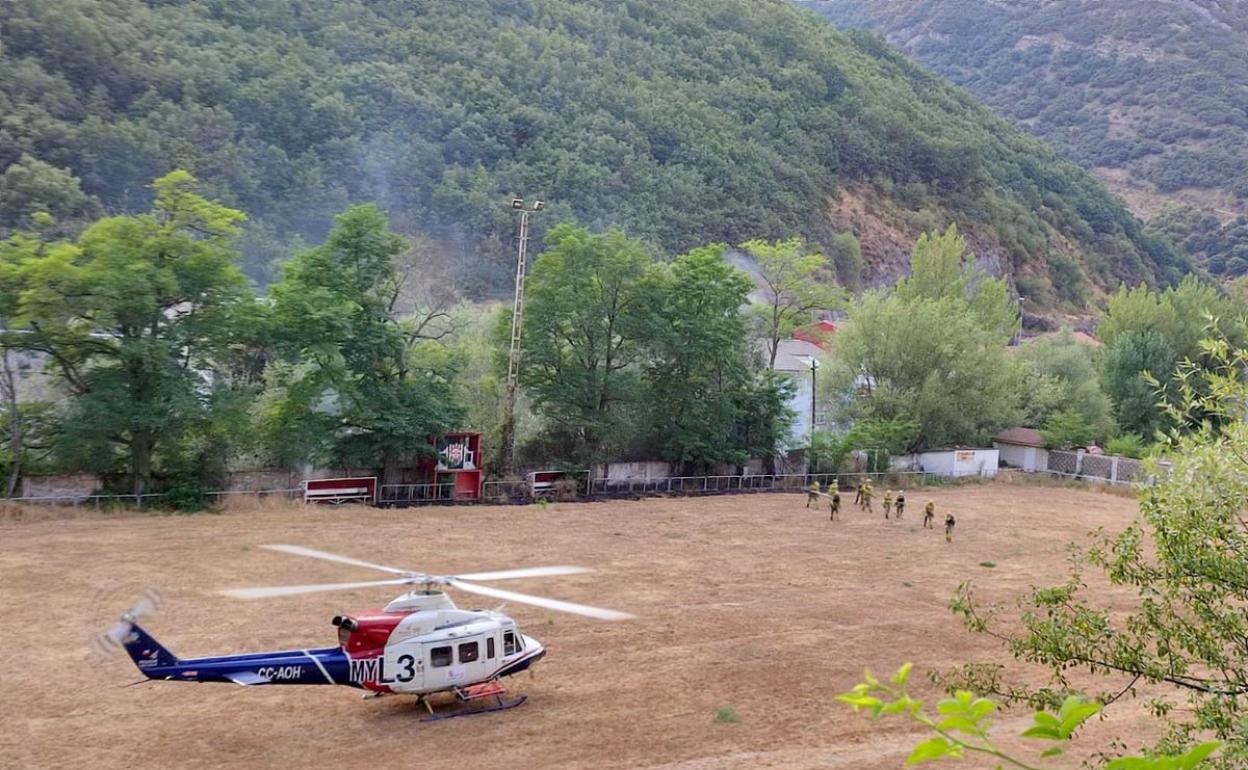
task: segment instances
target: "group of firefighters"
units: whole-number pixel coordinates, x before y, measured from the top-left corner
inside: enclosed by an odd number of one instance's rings
[[[835,482],[825,489],[815,480],[807,489],[807,509],[813,503],[818,507],[820,497],[828,497],[831,511],[830,520],[836,520],[839,513],[841,504],[839,484]],[[898,520],[904,513],[906,501],[904,491],[899,489],[895,492],[886,489],[882,501],[885,519],[889,519],[893,512]],[[874,491],[871,482],[867,477],[859,480],[855,488],[855,498],[854,503],[864,510],[873,512],[872,502]],[[935,502],[929,499],[925,503],[923,524],[924,528],[932,528],[935,515]],[[950,543],[956,520],[952,513],[945,515],[945,540]]]

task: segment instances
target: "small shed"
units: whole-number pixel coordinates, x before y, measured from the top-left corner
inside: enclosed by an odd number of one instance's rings
[[[1001,460],[1008,466],[1018,468],[1030,472],[1048,470],[1048,454],[1043,436],[1035,429],[1023,427],[1015,427],[1002,432],[993,437],[993,446],[999,450]]]

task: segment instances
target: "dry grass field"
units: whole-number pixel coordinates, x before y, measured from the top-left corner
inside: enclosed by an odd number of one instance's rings
[[[8,768],[649,768],[899,768],[918,733],[898,724],[873,725],[832,701],[868,667],[888,672],[908,659],[921,671],[971,660],[1001,659],[1002,652],[992,641],[967,634],[945,607],[958,583],[972,578],[988,598],[1008,598],[1063,574],[1066,543],[1099,526],[1118,529],[1135,515],[1132,498],[1095,491],[1002,483],[912,491],[905,520],[891,522],[850,509],[837,523],[803,505],[804,495],[763,495],[518,507],[471,507],[392,510],[283,506],[188,516],[9,511],[0,521],[0,695],[5,705],[0,732],[0,766]],[[433,723],[421,723],[410,698],[361,699],[358,691],[327,687],[258,687],[143,682],[124,654],[101,657],[88,643],[148,585],[161,589],[165,607],[144,625],[176,654],[190,656],[334,644],[330,617],[342,610],[380,605],[393,596],[386,588],[243,603],[216,595],[224,587],[377,579],[376,573],[257,549],[266,542],[299,544],[408,568],[444,573],[558,564],[593,566],[595,574],[511,582],[506,587],[629,611],[638,619],[614,625],[512,604],[507,611],[550,649],[545,662],[509,683],[530,702],[512,711]],[[1089,744],[1107,736],[1140,737],[1138,707],[1127,704],[1092,727]],[[920,526],[922,503],[929,497],[959,518],[954,543]],[[721,706],[736,710],[738,723],[716,722]],[[479,606],[475,597],[459,595],[460,606]]]

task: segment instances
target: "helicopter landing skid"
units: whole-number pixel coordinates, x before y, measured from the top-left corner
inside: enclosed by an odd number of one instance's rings
[[[421,696],[418,702],[424,704],[429,713],[421,721],[436,721],[458,717],[500,711],[517,707],[527,701],[527,695],[521,695],[511,699],[504,699],[505,691],[502,685],[497,680],[464,688],[455,688],[456,700],[460,703],[478,704],[465,709],[456,710],[445,713],[435,713],[428,699]]]

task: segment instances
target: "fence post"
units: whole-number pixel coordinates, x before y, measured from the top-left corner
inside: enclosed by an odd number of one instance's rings
[[[1117,484],[1118,478],[1119,457],[1115,455],[1111,457],[1111,474],[1110,472],[1111,483]]]

